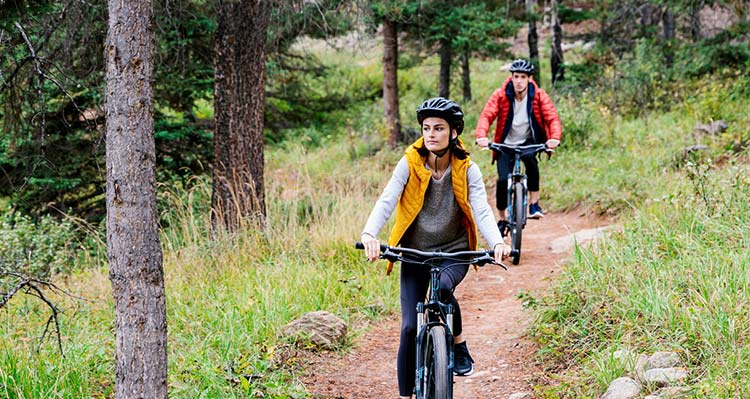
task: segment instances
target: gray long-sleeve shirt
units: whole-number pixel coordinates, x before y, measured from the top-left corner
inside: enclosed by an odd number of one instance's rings
[[[494,215],[487,201],[486,192],[480,169],[475,163],[471,162],[467,172],[467,177],[469,196],[469,202],[479,231],[491,248],[503,241],[495,221]],[[391,216],[396,207],[397,203],[409,177],[409,168],[406,158],[402,157],[396,166],[392,176],[370,214],[363,232],[376,237]],[[412,225],[409,230],[411,234],[428,231],[431,227],[427,226],[416,227]],[[440,249],[448,252],[449,248],[429,248],[443,243],[435,242],[422,245],[426,249]],[[449,181],[450,168],[439,181]],[[432,178],[430,185],[436,184],[436,180]],[[419,218],[414,223],[419,223]]]

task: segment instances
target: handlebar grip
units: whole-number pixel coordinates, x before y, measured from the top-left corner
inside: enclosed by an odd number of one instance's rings
[[[355,244],[355,248],[358,249],[363,250],[365,249],[363,243],[359,242],[356,242]],[[381,243],[380,248],[381,252],[386,250],[388,247],[388,245],[382,244]]]
[[[514,257],[518,256],[520,254],[520,250],[514,249],[512,249],[509,255],[509,256]],[[491,257],[494,257],[495,253],[494,250],[489,250],[488,253]]]

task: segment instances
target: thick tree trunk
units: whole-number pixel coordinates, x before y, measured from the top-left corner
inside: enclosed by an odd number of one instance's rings
[[[472,97],[470,77],[470,67],[469,52],[465,50],[461,57],[462,78],[463,84],[463,98],[465,102],[471,101]]]
[[[383,94],[384,110],[389,137],[388,143],[390,148],[394,149],[400,137],[401,123],[400,125],[399,102],[397,70],[398,72],[398,50],[397,23],[386,19],[383,23],[384,53],[383,58]]]
[[[529,56],[529,60],[535,67],[535,73],[534,78],[537,83],[541,85],[541,73],[539,60],[538,41],[538,36],[536,24],[537,17],[536,12],[537,12],[536,8],[537,0],[525,0],[526,10],[528,21],[528,36]]]
[[[554,85],[556,82],[564,80],[564,59],[561,45],[562,41],[562,30],[558,15],[558,0],[552,0],[551,4],[552,16],[551,14],[552,36],[551,67],[552,84]]]
[[[676,23],[675,20],[675,16],[667,7],[662,14],[663,36],[663,44],[665,64],[670,67],[673,65],[674,57],[674,51],[673,47],[675,36]]]
[[[129,1],[109,0],[109,26],[106,48],[106,83],[105,100],[106,122],[106,163],[107,173],[106,194],[107,216],[106,222],[109,266],[115,307],[116,365],[115,399],[167,398],[167,327],[162,255],[158,233],[156,199],[155,152],[153,121],[153,94],[152,89],[154,36],[151,24],[153,17],[151,0],[135,0]]]
[[[218,20],[215,56],[215,90],[214,94],[215,120],[212,213],[213,228],[224,228],[232,232],[249,221],[261,226],[265,224],[266,213],[263,176],[264,168],[263,138],[265,94],[266,39],[270,8],[269,2],[261,0],[221,1],[218,6]]]
[[[440,57],[439,86],[439,96],[446,98],[450,98],[450,69],[452,57],[452,53],[450,45],[447,41],[441,41],[441,46],[439,51]]]

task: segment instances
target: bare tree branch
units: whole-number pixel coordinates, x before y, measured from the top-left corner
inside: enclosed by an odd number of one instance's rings
[[[0,309],[4,307],[10,300],[10,299],[23,289],[25,294],[39,298],[42,301],[49,307],[52,313],[46,323],[44,331],[39,339],[39,345],[36,352],[40,350],[45,338],[50,330],[50,325],[54,322],[58,347],[62,356],[65,356],[62,348],[61,331],[59,321],[59,316],[62,311],[49,299],[45,295],[41,288],[49,289],[54,293],[67,295],[76,299],[85,300],[85,299],[74,295],[58,287],[53,283],[30,277],[22,273],[8,270],[0,268],[0,278],[8,276],[18,280],[8,292],[2,294],[0,298]]]
[[[44,156],[45,147],[44,146],[45,139],[46,117],[44,97],[42,87],[43,78],[45,76],[41,68],[41,63],[31,42],[22,26],[18,21],[14,24],[21,34],[30,52],[35,64],[37,75],[37,79],[36,83],[38,96],[41,109],[40,113],[41,117],[40,133],[41,149],[42,156]]]
[[[52,302],[47,299],[39,288],[32,284],[27,284],[28,289],[27,293],[37,297],[47,304],[53,313],[48,319],[44,331],[39,339],[39,345],[37,348],[37,352],[41,350],[41,346],[48,331],[51,323],[54,320],[57,333],[57,339],[58,347],[62,356],[65,357],[62,347],[61,336],[58,315],[60,311]],[[36,292],[34,293],[29,293],[30,289]],[[51,284],[47,283],[47,285],[52,286]]]

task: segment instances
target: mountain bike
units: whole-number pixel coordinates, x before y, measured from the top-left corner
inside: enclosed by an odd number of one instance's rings
[[[450,253],[438,252],[425,252],[413,249],[380,245],[380,258],[395,262],[399,261],[430,267],[430,284],[427,302],[418,302],[417,307],[417,322],[416,379],[415,390],[417,399],[451,399],[453,395],[453,370],[454,366],[453,329],[453,306],[439,301],[440,279],[441,272],[449,268],[461,265],[470,265],[483,266],[487,264],[496,264],[507,270],[506,266],[494,261],[494,251],[463,251]],[[356,243],[356,248],[365,249],[361,243]],[[444,264],[447,259],[450,263]]]
[[[493,143],[489,143],[489,148],[495,151],[514,155],[514,165],[512,171],[508,176],[507,180],[508,188],[508,225],[511,235],[511,248],[516,252],[511,255],[512,262],[515,266],[520,262],[522,239],[522,232],[527,220],[528,193],[527,186],[527,176],[521,171],[521,158],[535,155],[540,152],[546,152],[549,156],[553,151],[544,144],[520,145],[521,146]]]

